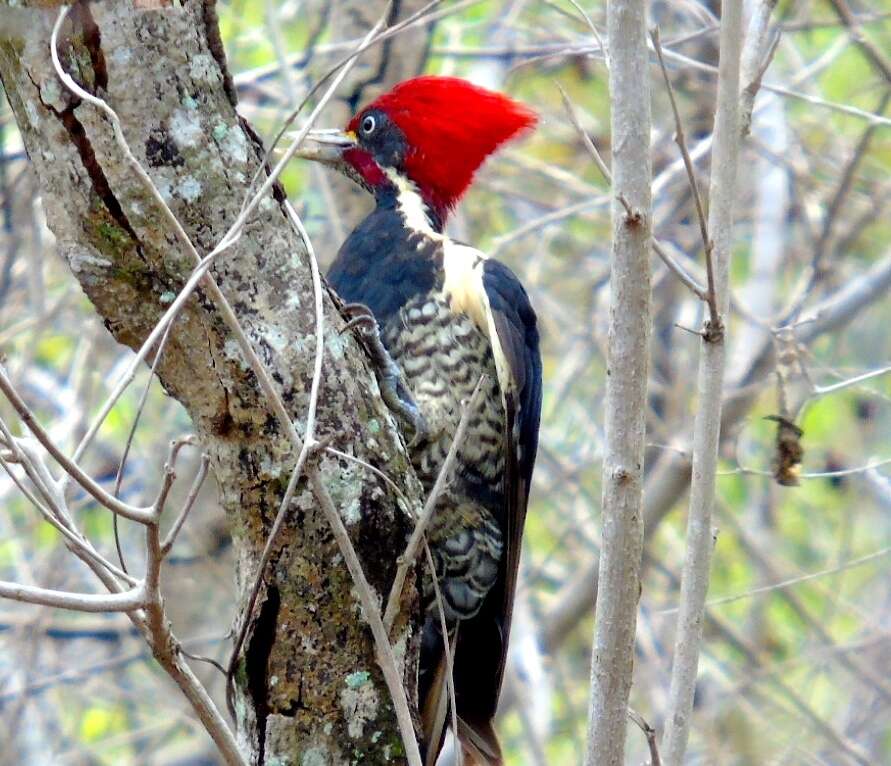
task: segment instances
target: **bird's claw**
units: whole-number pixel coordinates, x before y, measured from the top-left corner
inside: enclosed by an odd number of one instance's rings
[[[427,440],[429,431],[426,421],[414,399],[402,384],[400,377],[391,373],[382,373],[379,382],[382,397],[389,408],[395,413],[406,423],[410,425],[413,431],[412,437],[406,446],[413,448]]]
[[[364,343],[377,373],[382,398],[389,408],[406,423],[412,427],[413,435],[407,446],[412,448],[427,440],[429,431],[426,421],[403,379],[401,371],[384,346],[380,336],[380,329],[375,317],[369,307],[360,303],[350,303],[343,306],[342,311],[349,319],[342,332],[356,328],[361,330]]]
[[[376,320],[369,307],[364,304],[358,303],[350,303],[342,306],[342,313],[350,318],[341,331],[342,334],[356,328],[361,328],[364,332],[377,334],[379,337],[379,328]]]

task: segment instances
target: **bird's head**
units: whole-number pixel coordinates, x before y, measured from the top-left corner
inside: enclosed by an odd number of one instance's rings
[[[484,89],[456,77],[421,76],[401,83],[359,111],[350,121],[344,131],[321,130],[309,133],[315,143],[299,155],[335,166],[377,195],[392,188],[399,177],[410,182],[442,224],[472,182],[475,173],[484,160],[502,144],[535,124],[537,117],[529,108],[501,94]]]

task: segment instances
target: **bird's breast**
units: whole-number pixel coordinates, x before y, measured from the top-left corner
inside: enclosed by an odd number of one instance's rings
[[[474,320],[455,306],[440,288],[408,302],[384,328],[384,341],[394,359],[401,368],[419,406],[427,419],[432,437],[414,452],[413,461],[423,483],[431,488],[444,462],[462,415],[465,403],[469,401],[481,376],[485,375],[479,405],[468,421],[468,428],[458,453],[456,475],[472,490],[475,484],[487,494],[499,494],[503,468],[503,441],[504,413],[491,345]]]

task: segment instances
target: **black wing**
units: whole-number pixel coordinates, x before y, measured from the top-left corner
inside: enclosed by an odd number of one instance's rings
[[[496,358],[500,352],[503,371],[507,373],[507,380],[500,380],[505,408],[505,440],[504,515],[502,520],[505,544],[500,581],[500,625],[502,636],[502,650],[496,678],[492,714],[497,703],[505,666],[522,537],[532,473],[537,452],[542,393],[542,369],[536,316],[524,288],[516,276],[503,263],[490,259],[484,262],[482,281],[496,338],[490,338]],[[499,378],[505,377],[500,369]]]

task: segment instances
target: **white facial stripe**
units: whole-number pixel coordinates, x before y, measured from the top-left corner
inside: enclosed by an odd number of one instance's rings
[[[392,168],[385,168],[384,172],[397,189],[397,204],[406,226],[415,231],[430,235],[437,235],[427,215],[426,207],[420,194],[414,184]]]
[[[483,268],[487,256],[474,248],[458,244],[445,237],[443,244],[443,260],[444,276],[443,291],[449,300],[453,310],[464,313],[488,336],[492,349],[500,388],[503,396],[506,391],[513,388],[510,368],[498,337],[490,304],[483,283]]]

